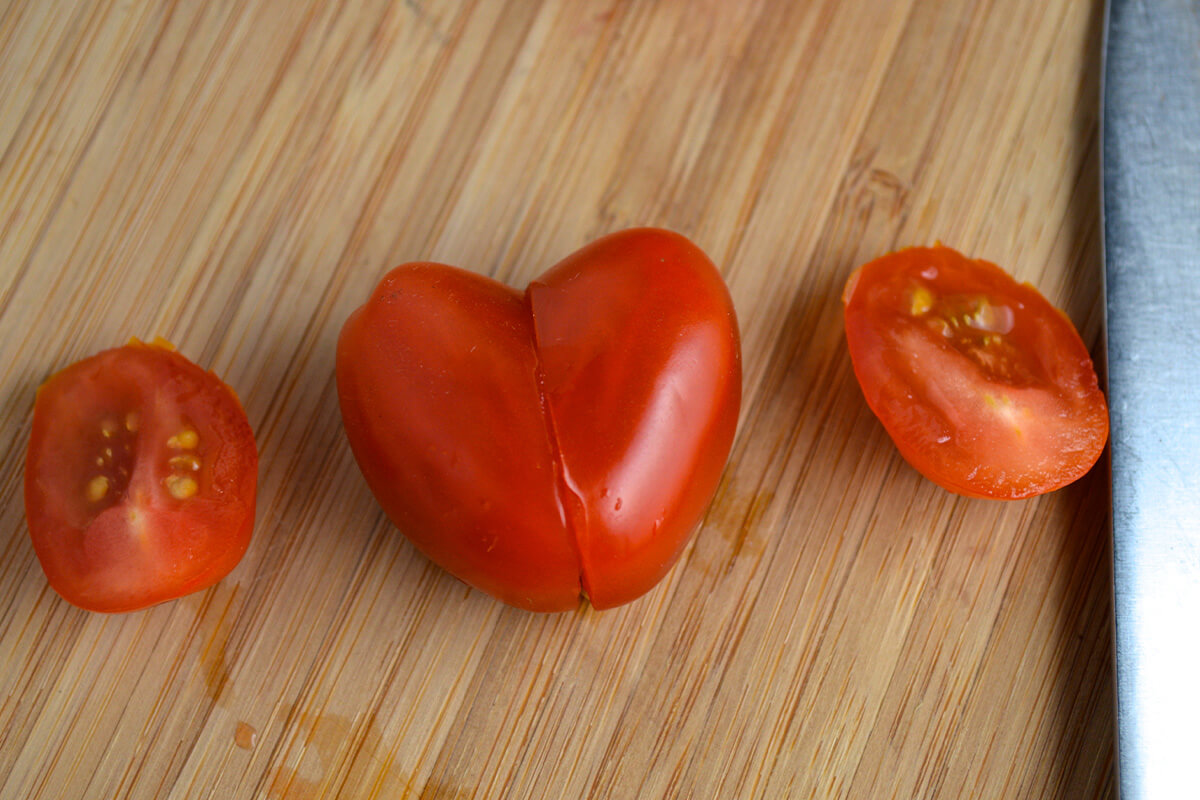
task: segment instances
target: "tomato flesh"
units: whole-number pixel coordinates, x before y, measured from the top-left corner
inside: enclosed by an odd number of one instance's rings
[[[717,270],[694,244],[671,232],[643,229],[613,234],[566,258],[520,293],[475,273],[429,262],[403,265],[390,272],[342,328],[337,355],[338,392],[346,435],[369,486],[391,520],[419,549],[462,580],[512,605],[539,611],[575,609],[584,593],[598,609],[628,602],[652,588],[674,564],[714,492],[733,440],[740,400],[740,350],[733,305]]]
[[[235,396],[216,376],[199,368],[164,343],[145,344],[135,341],[71,365],[51,377],[38,391],[25,471],[25,502],[31,540],[51,586],[68,601],[87,610],[116,612],[136,610],[210,586],[236,566],[248,546],[253,526],[257,477],[257,451],[247,418]]]
[[[691,531],[711,500],[733,441],[741,392],[740,351],[736,320],[727,290],[716,268],[685,238],[659,231],[633,231],[600,240],[568,257],[529,285],[527,292],[536,330],[547,415],[555,430],[565,482],[564,505],[581,560],[580,571],[592,605],[606,609],[638,597],[659,581],[679,557]]]
[[[1016,499],[1053,491],[1083,476],[1099,458],[1108,436],[1107,408],[1089,353],[1070,320],[1027,284],[1019,284],[995,264],[967,258],[947,247],[903,249],[862,266],[849,278],[844,295],[846,336],[855,372],[868,403],[908,462],[927,477],[951,491],[968,496]]]
[[[562,536],[561,510],[557,498],[558,468],[539,399],[532,323],[522,294],[473,273],[439,265],[417,264],[392,270],[379,284],[370,301],[349,318],[341,333],[337,355],[337,384],[344,427],[363,475],[386,513],[420,550],[449,571],[510,604],[532,608],[561,609],[577,605],[580,589],[578,559],[571,542]]]

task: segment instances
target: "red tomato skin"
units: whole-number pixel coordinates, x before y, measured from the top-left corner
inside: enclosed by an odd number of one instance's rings
[[[578,558],[570,541],[562,536],[563,514],[556,501],[556,461],[541,411],[532,324],[522,295],[488,278],[444,265],[416,262],[393,269],[343,327],[337,350],[337,387],[345,432],[364,477],[387,516],[427,556],[466,582],[510,604],[536,611],[557,611],[578,607],[580,590]]]
[[[631,230],[607,236],[564,260],[533,282],[523,295],[485,277],[443,265],[420,263],[396,267],[344,326],[337,351],[338,390],[347,437],[368,484],[390,519],[415,545],[456,577],[510,604],[540,612],[577,608],[583,590],[597,609],[626,603],[652,588],[677,559],[714,492],[732,444],[741,392],[739,339],[733,307],[719,274],[701,251],[681,236],[658,230]]]
[[[134,341],[71,365],[50,377],[38,390],[25,469],[25,507],[33,547],[51,586],[67,601],[86,610],[114,613],[138,610],[209,587],[233,570],[247,549],[253,529],[257,479],[257,453],[252,430],[235,394],[216,377],[165,346]],[[122,498],[98,511],[83,495],[89,476],[96,471],[87,443],[105,443],[94,435],[103,419],[122,420],[133,411],[139,421],[129,456],[133,470]],[[164,483],[173,472],[165,442],[185,426],[198,431],[197,469],[186,473],[199,487],[194,496],[182,500],[169,495]]]
[[[537,336],[547,406],[560,449],[572,526],[582,561],[583,579],[592,606],[603,609],[627,603],[653,588],[677,560],[715,492],[734,439],[741,399],[740,339],[733,303],[719,272],[700,249],[681,235],[654,229],[632,229],[602,239],[569,256],[528,287]]]
[[[1056,490],[1082,477],[1100,457],[1108,436],[1107,408],[1088,350],[1069,319],[1028,284],[1019,284],[997,265],[966,257],[946,247],[904,249],[863,265],[850,277],[844,294],[846,334],[855,372],[866,399],[906,460],[926,477],[950,491],[970,497],[1018,500]],[[1012,328],[1002,336],[1005,343],[994,369],[982,369],[931,325],[914,321],[911,290],[924,284],[938,297],[985,297],[1013,311]]]

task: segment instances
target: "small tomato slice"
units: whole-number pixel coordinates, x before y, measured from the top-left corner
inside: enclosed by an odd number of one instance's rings
[[[208,587],[230,572],[246,551],[253,527],[257,476],[257,449],[247,417],[235,395],[219,378],[193,364],[161,339],[150,345],[133,340],[129,345],[103,352],[65,368],[48,379],[38,390],[25,469],[25,506],[32,543],[51,586],[68,601],[87,610],[110,612],[133,611]]]
[[[975,497],[1018,499],[1053,491],[1083,476],[1099,458],[1108,436],[1107,408],[1089,353],[1070,320],[1028,284],[1020,284],[994,264],[966,257],[946,247],[904,249],[861,266],[849,279],[843,297],[847,340],[856,375],[868,403],[908,462],[925,476],[952,492]]]

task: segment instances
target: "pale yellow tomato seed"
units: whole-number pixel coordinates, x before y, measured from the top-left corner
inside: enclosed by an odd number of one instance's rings
[[[188,499],[196,494],[199,488],[197,482],[189,476],[171,475],[164,480],[168,491],[175,499],[182,500]]]
[[[196,431],[189,428],[184,428],[169,438],[167,444],[171,449],[193,449],[197,447],[199,442],[199,437]]]
[[[88,500],[94,503],[100,501],[107,495],[109,484],[108,478],[102,475],[97,475],[88,482],[85,492]]]

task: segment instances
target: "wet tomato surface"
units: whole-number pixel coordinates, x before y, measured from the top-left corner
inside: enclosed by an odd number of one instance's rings
[[[476,273],[434,263],[408,263],[390,272],[342,328],[337,355],[338,392],[345,430],[359,466],[385,513],[420,550],[462,580],[512,605],[549,612],[577,607],[583,594],[599,609],[626,603],[651,589],[677,560],[713,495],[733,442],[741,395],[740,343],[734,308],[720,274],[700,249],[683,237],[666,231],[640,228],[607,236],[564,259],[520,292]]]

